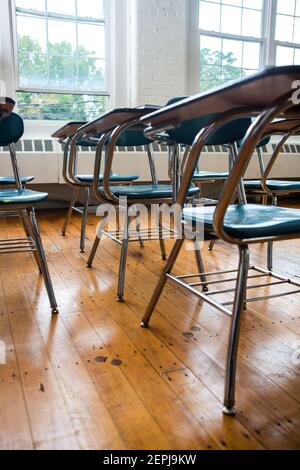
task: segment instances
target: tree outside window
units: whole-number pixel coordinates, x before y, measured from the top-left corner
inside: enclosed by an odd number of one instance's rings
[[[28,119],[51,120],[77,120],[81,121],[90,120],[103,113],[107,106],[105,36],[105,29],[104,0],[67,0],[63,2],[59,0],[16,0],[17,59],[18,67],[18,82],[17,97],[18,111],[23,118]]]

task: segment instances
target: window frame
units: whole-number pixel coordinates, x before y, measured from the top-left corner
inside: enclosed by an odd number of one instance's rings
[[[105,91],[70,90],[27,88],[19,86],[18,59],[15,0],[1,0],[3,3],[3,15],[0,19],[0,48],[2,43],[2,58],[0,57],[0,67],[3,66],[3,75],[7,85],[7,94],[13,98],[16,98],[16,93],[21,91],[30,92],[52,93],[56,94],[63,93],[78,95],[85,95],[104,96],[106,100],[108,109],[117,106],[126,106],[128,103],[128,81],[127,58],[128,51],[127,38],[127,22],[123,20],[128,16],[128,11],[127,0],[104,0],[105,16],[105,50],[106,56],[105,61],[106,65],[105,70],[106,76]],[[54,129],[59,125],[65,123],[65,121],[56,120],[28,120],[29,126],[41,128],[42,127],[50,127]],[[10,51],[13,51],[12,57]]]
[[[109,26],[109,15],[108,0],[103,0],[104,13],[105,39],[105,86],[106,90],[97,91],[93,90],[82,90],[72,89],[64,90],[66,89],[40,88],[36,87],[32,88],[28,87],[21,87],[19,77],[18,49],[17,30],[16,0],[11,0],[11,18],[13,35],[14,55],[15,60],[14,60],[16,83],[16,92],[24,92],[56,94],[85,95],[104,96],[109,97],[110,95],[109,89],[110,79],[109,75],[110,71],[110,68],[108,64],[109,60],[108,28]],[[57,15],[53,14],[53,17],[49,16],[47,10],[46,12],[45,19],[57,19],[61,16],[61,21],[71,22],[73,21],[62,18],[64,15]],[[76,23],[76,17],[74,17],[73,23]],[[85,22],[89,24],[89,21]]]
[[[300,50],[300,44],[276,40],[275,34],[276,32],[277,8],[277,0],[263,0],[262,17],[262,39],[250,38],[245,39],[244,35],[233,35],[225,33],[212,32],[205,30],[199,28],[199,0],[189,0],[188,25],[189,34],[188,41],[188,48],[189,52],[188,56],[187,81],[188,94],[199,93],[199,79],[200,61],[199,46],[201,34],[212,37],[224,39],[231,39],[240,41],[257,42],[261,42],[260,67],[272,66],[276,65],[276,55],[278,46],[289,47]]]
[[[276,50],[278,46],[287,47],[291,48],[295,50],[298,49],[300,52],[300,43],[291,42],[285,41],[276,40],[275,33],[275,27],[274,29],[274,33],[275,51],[275,55],[274,64],[276,61]],[[276,12],[274,22],[276,28]],[[273,0],[276,1],[276,8],[277,6],[277,0]],[[295,23],[293,26],[295,27]],[[288,14],[287,16],[289,16]],[[295,5],[296,7],[296,4]],[[277,11],[277,8],[276,9]],[[299,16],[298,17],[299,19]],[[294,18],[295,20],[295,17]]]

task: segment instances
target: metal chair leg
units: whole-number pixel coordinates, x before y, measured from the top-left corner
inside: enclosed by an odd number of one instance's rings
[[[239,184],[238,187],[238,191],[239,203],[242,204],[247,204],[247,198],[245,190],[244,183],[243,179],[241,179]],[[232,161],[231,162],[231,167],[232,169],[234,165],[239,153],[239,151],[237,143],[235,143],[231,146],[230,147],[230,152]]]
[[[140,247],[143,248],[144,248],[144,242],[141,235],[141,228],[140,215],[137,215],[136,220],[136,228],[139,238]]]
[[[249,251],[248,246],[240,246],[240,255],[239,268],[234,303],[230,331],[229,342],[227,356],[227,358],[225,389],[224,406],[223,413],[227,415],[233,415],[236,413],[235,406],[235,390],[236,380],[237,358],[238,349],[242,315],[244,308],[246,296],[247,282],[249,266]]]
[[[91,268],[97,251],[101,240],[98,236],[96,236],[92,249],[87,262],[87,267],[90,268]]]
[[[33,238],[32,228],[31,226],[29,214],[27,212],[19,211],[18,214],[23,226],[26,236],[29,237]],[[42,270],[37,252],[35,251],[34,250],[34,255],[35,261],[37,265],[39,272],[39,274],[42,274]]]
[[[35,215],[33,207],[30,212],[30,219],[32,228],[32,232],[35,243],[36,243],[37,251],[39,257],[39,261],[41,268],[50,303],[52,311],[52,314],[58,314],[58,307],[54,292],[45,254],[42,243],[38,226]]]
[[[164,240],[162,232],[163,226],[162,214],[160,211],[159,216],[159,239],[161,252],[162,260],[165,261],[167,260],[167,256],[165,244],[165,240]]]
[[[98,249],[102,236],[102,231],[105,227],[106,223],[106,217],[103,217],[103,218],[100,222],[97,228],[97,232],[93,245],[92,249],[87,262],[87,267],[90,268],[92,267],[94,259]]]
[[[207,277],[202,274],[206,272],[205,271],[203,260],[202,257],[201,252],[196,246],[196,242],[195,244],[195,255],[198,271],[200,275],[200,281],[204,283],[207,282]],[[203,291],[204,292],[208,292],[208,286],[204,284],[202,287]]]
[[[78,198],[79,193],[80,189],[79,188],[75,188],[73,194],[70,204],[68,212],[66,218],[64,222],[63,227],[61,232],[62,236],[65,236],[67,229],[69,223],[73,212],[73,208],[75,205]]]
[[[212,240],[209,244],[209,248],[208,249],[209,251],[213,251],[214,246],[216,242],[216,240]]]
[[[269,241],[268,243],[267,258],[267,268],[269,271],[273,271],[273,253],[274,243],[273,241]],[[277,197],[273,196],[272,199],[272,205],[277,206],[278,202],[278,201]]]
[[[271,240],[269,243],[268,241],[267,256],[267,267],[268,271],[273,271],[273,250],[274,244]]]
[[[184,238],[177,240],[168,259],[167,263],[156,287],[152,297],[149,303],[146,311],[142,320],[141,325],[143,328],[147,328],[148,326],[154,310],[159,299],[161,295],[167,281],[167,274],[170,274],[173,268],[182,247],[184,242]]]
[[[118,210],[116,213],[116,230],[117,234],[116,238],[119,239],[120,239],[120,214]]]
[[[126,264],[128,251],[129,237],[129,229],[131,218],[131,216],[127,213],[125,220],[124,233],[123,237],[121,254],[119,268],[118,289],[117,298],[118,302],[123,302],[124,300],[124,288],[125,284]]]
[[[88,209],[89,205],[90,195],[90,188],[85,188],[84,206],[82,218],[81,232],[80,245],[80,251],[83,253],[85,249],[86,228],[87,222]]]

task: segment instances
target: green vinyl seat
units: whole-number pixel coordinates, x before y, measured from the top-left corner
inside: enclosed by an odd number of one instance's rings
[[[300,181],[294,181],[274,180],[267,180],[267,185],[268,189],[275,192],[278,191],[286,191],[287,193],[292,192],[298,191],[298,189],[300,193]],[[264,191],[264,190],[262,186],[261,180],[247,180],[249,181],[244,181],[244,185],[246,190],[251,191],[251,190],[256,191]]]
[[[109,181],[117,183],[122,182],[133,182],[139,179],[139,176],[133,175],[126,175],[112,174]],[[92,184],[93,182],[93,175],[76,175],[76,178],[82,183],[87,183]],[[99,181],[102,182],[103,180],[103,175],[99,175]]]
[[[221,179],[221,180],[226,179],[228,178],[229,174],[228,172],[220,172],[202,171],[198,171],[194,173],[193,180],[198,181],[210,180],[214,180]]]
[[[13,177],[4,176],[0,176],[0,186],[7,186],[16,184],[15,178]],[[26,184],[34,180],[34,176],[27,176],[25,177],[21,177],[21,180],[22,184]]]
[[[22,190],[0,190],[0,205],[19,205],[30,206],[43,201],[49,197],[47,193],[38,192],[24,189]]]
[[[111,193],[117,197],[127,197],[130,199],[171,199],[173,196],[173,189],[172,185],[166,184],[141,184],[143,185],[123,186],[114,186],[110,187]],[[199,188],[192,186],[189,191],[188,197],[191,197],[197,194],[199,190]],[[99,193],[105,197],[105,194],[102,187],[99,188]]]
[[[224,221],[224,230],[230,236],[236,239],[251,239],[300,234],[300,210],[296,209],[284,208],[273,206],[249,204],[245,205],[240,205],[230,206],[227,211]],[[206,207],[204,208],[187,208],[183,210],[183,217],[185,222],[204,223],[205,230],[213,231],[213,220],[215,207]]]

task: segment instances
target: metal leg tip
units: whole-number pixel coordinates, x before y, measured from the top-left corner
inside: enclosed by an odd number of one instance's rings
[[[87,264],[87,268],[92,269],[92,264],[88,263]]]
[[[59,313],[59,311],[57,307],[53,307],[55,308],[52,308],[52,315],[58,315]]]
[[[61,232],[61,236],[65,236],[66,235],[65,232]]]
[[[124,302],[124,297],[119,295],[117,297],[117,302],[122,303]]]
[[[209,290],[208,286],[203,286],[202,291],[203,289],[203,293],[205,293],[209,291]]]
[[[236,409],[233,407],[229,408],[225,406],[224,406],[223,410],[223,414],[227,416],[235,416],[236,414]]]
[[[84,253],[86,251],[84,249],[80,249],[80,253]]]
[[[213,251],[215,243],[216,242],[210,242],[208,249],[208,251]]]
[[[149,327],[149,324],[144,321],[142,321],[140,325],[141,327],[146,329],[147,328]]]
[[[165,261],[167,261],[167,256],[162,256],[162,260]]]

